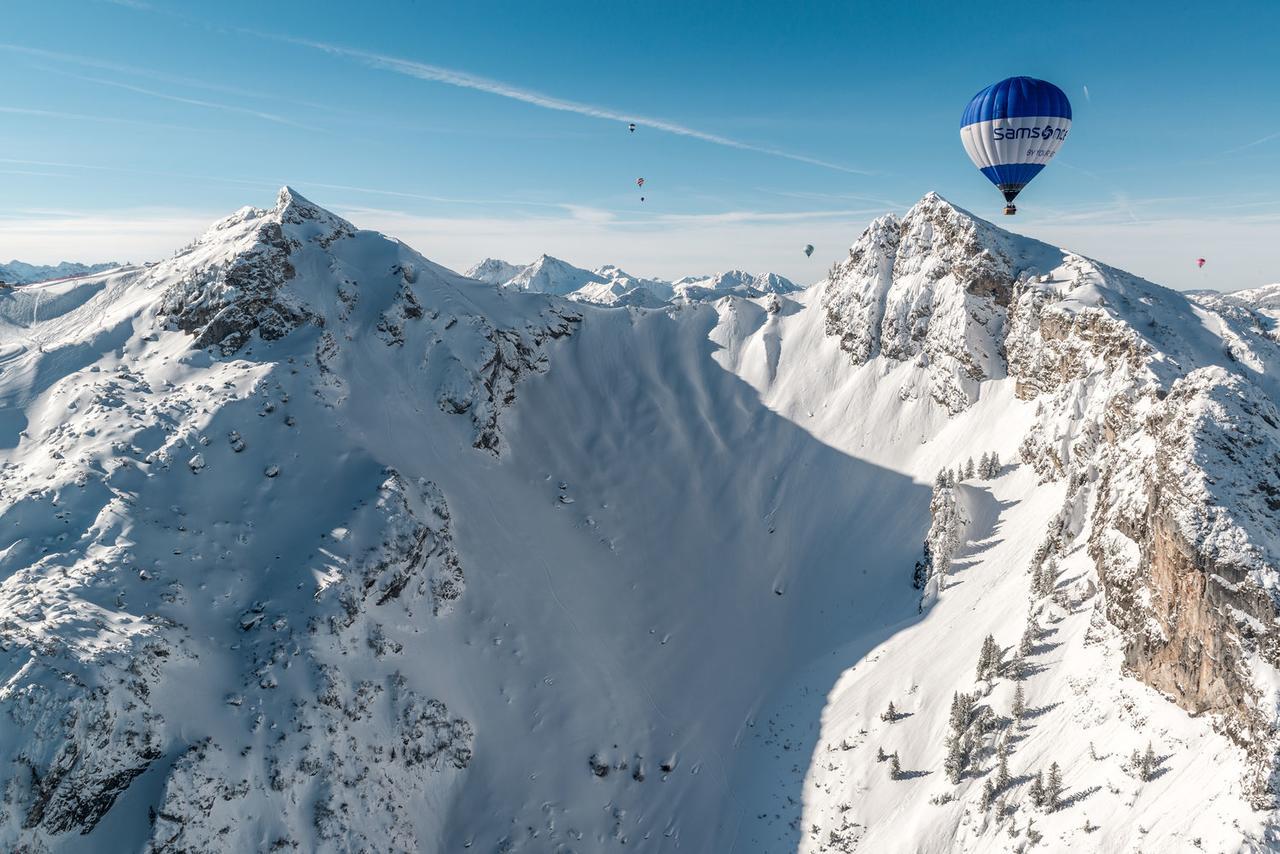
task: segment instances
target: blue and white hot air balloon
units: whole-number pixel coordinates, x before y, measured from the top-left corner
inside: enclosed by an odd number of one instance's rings
[[[961,140],[970,159],[1003,194],[1007,203],[1005,215],[1016,214],[1014,199],[1057,153],[1070,130],[1072,113],[1068,97],[1055,84],[1029,77],[1011,77],[987,87],[974,96],[964,111],[961,126]]]

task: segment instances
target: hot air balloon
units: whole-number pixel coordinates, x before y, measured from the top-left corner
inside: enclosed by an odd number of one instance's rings
[[[1198,268],[1203,268],[1206,262],[1206,258],[1197,258],[1197,264]]]
[[[641,178],[637,178],[636,182],[638,187],[643,187],[645,180],[643,177],[639,177]]]
[[[814,246],[810,244],[806,244],[803,251],[806,257],[810,257],[814,250]]]
[[[629,132],[634,133],[636,129],[636,124],[633,122],[629,124]]]
[[[1007,202],[1005,215],[1016,214],[1014,199],[1056,154],[1070,131],[1072,111],[1067,97],[1055,84],[1029,77],[1011,77],[985,88],[972,98],[961,117],[961,140],[970,159],[1003,194]]]

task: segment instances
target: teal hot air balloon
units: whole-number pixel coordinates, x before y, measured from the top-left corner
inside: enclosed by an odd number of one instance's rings
[[[814,246],[810,244],[806,244],[803,251],[807,258],[813,254]]]
[[[1029,77],[1011,77],[987,87],[974,96],[963,113],[961,125],[961,140],[971,160],[1006,198],[1005,215],[1016,214],[1014,199],[1057,153],[1070,130],[1072,113],[1069,101],[1061,89],[1049,82]]]

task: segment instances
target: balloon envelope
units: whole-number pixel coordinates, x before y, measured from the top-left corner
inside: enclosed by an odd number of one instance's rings
[[[1197,266],[1201,268],[1205,265],[1206,261],[1207,260],[1203,258],[1199,258],[1198,260],[1197,258]]]
[[[638,186],[642,187],[645,183],[645,179],[643,177],[639,178],[638,178],[636,182]]]
[[[807,244],[804,248],[804,253],[807,257],[811,256],[814,250],[814,246]]]
[[[1029,77],[1011,77],[985,88],[972,98],[961,117],[961,140],[970,159],[1003,194],[1010,204],[1025,185],[1031,181],[1057,153],[1070,130],[1072,113],[1068,97],[1055,84]]]

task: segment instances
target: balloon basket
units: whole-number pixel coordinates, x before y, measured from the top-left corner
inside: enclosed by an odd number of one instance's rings
[[[1005,207],[1004,211],[1004,215],[1009,216],[1015,215],[1017,211],[1016,206],[1012,204],[1010,204]]]

